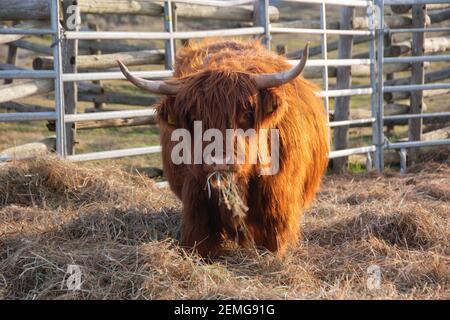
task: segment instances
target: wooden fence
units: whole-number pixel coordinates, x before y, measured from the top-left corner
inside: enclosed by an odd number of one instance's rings
[[[245,1],[174,0],[157,2],[148,0],[60,0],[36,0],[30,1],[0,0],[0,20],[14,21],[13,26],[0,29],[0,43],[9,47],[6,62],[0,64],[0,78],[6,78],[4,85],[0,87],[0,107],[15,113],[0,113],[0,121],[48,120],[48,128],[57,132],[56,150],[62,155],[74,160],[90,160],[158,152],[158,146],[80,155],[75,154],[76,131],[108,127],[138,126],[154,124],[154,110],[150,108],[136,110],[112,111],[107,104],[149,106],[156,101],[154,97],[124,94],[109,91],[102,86],[102,80],[124,78],[116,69],[116,60],[120,59],[130,66],[164,64],[166,71],[149,71],[136,73],[149,78],[170,76],[174,57],[175,41],[214,36],[235,36],[250,35],[259,36],[270,49],[270,38],[279,34],[321,34],[321,44],[310,49],[311,57],[319,55],[321,59],[310,60],[304,74],[307,79],[323,79],[323,95],[333,133],[333,170],[342,172],[347,166],[348,156],[366,153],[368,161],[374,156],[377,169],[383,170],[383,150],[394,148],[404,149],[411,148],[411,161],[417,158],[416,147],[432,145],[434,141],[423,141],[423,123],[446,123],[450,117],[450,112],[425,114],[424,96],[450,93],[450,66],[429,71],[430,61],[450,61],[450,56],[441,53],[450,51],[449,26],[440,26],[450,19],[450,4],[442,0],[341,0],[291,0],[285,1],[319,5],[320,20],[303,19],[299,11],[299,20],[283,21],[277,8],[269,5],[267,0]],[[98,31],[98,26],[77,23],[74,29],[68,30],[67,24],[75,15],[78,22],[83,14],[108,15],[140,15],[164,18],[164,32],[118,32]],[[217,24],[233,22],[233,27],[215,30],[181,32],[177,30],[177,19],[212,20]],[[367,126],[374,128],[372,145],[349,149],[349,128]],[[55,102],[61,104],[61,110],[19,103],[15,100],[30,96],[48,94],[55,91]],[[408,123],[409,141],[390,143],[383,135],[384,128]],[[18,49],[36,52],[32,65],[34,70],[23,70],[16,66]],[[165,42],[164,50],[125,43],[123,39],[159,39]],[[372,95],[370,108],[350,109],[350,102],[353,95]],[[326,5],[341,7],[340,21],[326,21]],[[28,38],[37,34],[53,35],[53,46],[32,42]],[[299,59],[303,53],[280,45],[277,50],[292,60]],[[94,105],[84,114],[76,114],[78,101],[90,101]],[[370,84],[362,87],[352,87],[352,78],[369,79]],[[367,43],[367,52],[354,54],[353,47]],[[365,16],[355,16],[355,8],[364,8],[368,10]],[[413,36],[396,42],[396,33]],[[444,133],[436,144],[448,143],[448,136]],[[338,41],[327,41],[328,35],[339,35]],[[336,78],[336,87],[331,87],[328,83],[331,78]],[[329,110],[329,99],[334,99],[334,111]],[[440,35],[426,38],[424,28],[429,33]],[[334,50],[338,59],[328,59]],[[32,78],[26,81],[12,81],[16,78]],[[61,17],[65,29],[56,24]],[[388,16],[384,12],[388,7],[391,12]],[[398,75],[409,71],[410,76]],[[53,28],[47,28],[49,19]],[[117,39],[112,43],[103,40]]]

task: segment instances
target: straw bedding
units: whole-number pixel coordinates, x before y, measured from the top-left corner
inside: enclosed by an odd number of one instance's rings
[[[130,174],[117,169],[89,168],[51,158],[42,158],[31,162],[7,164],[0,167],[0,298],[7,299],[206,299],[227,298],[258,299],[266,298],[283,299],[323,298],[352,299],[371,298],[416,299],[450,299],[450,261],[449,257],[450,215],[450,168],[447,156],[446,161],[428,163],[411,169],[411,173],[401,176],[397,174],[357,174],[326,177],[315,202],[304,216],[301,243],[281,259],[261,250],[236,248],[234,243],[229,244],[224,256],[214,261],[202,261],[194,253],[179,247],[181,212],[180,202],[168,191],[156,188],[151,180],[138,174]],[[67,264],[79,265],[82,271],[81,291],[71,291],[65,287]],[[367,286],[367,267],[379,265],[382,276],[381,287],[370,290]]]

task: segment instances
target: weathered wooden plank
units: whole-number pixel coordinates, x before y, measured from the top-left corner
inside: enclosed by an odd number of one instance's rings
[[[287,58],[292,59],[300,59],[300,58],[303,54],[303,50],[295,50],[297,51],[293,51],[286,53]],[[317,45],[319,46],[314,46],[310,47],[309,52],[309,56],[321,55],[322,49],[321,45]],[[370,36],[369,36],[363,35],[365,36],[355,36],[354,39],[353,43],[356,44],[362,43],[366,42],[370,40]],[[327,52],[329,52],[334,51],[338,49],[338,41],[330,41],[327,45]]]
[[[0,11],[0,20],[34,20],[49,19],[50,13],[51,2],[47,0],[29,0],[25,1],[11,0],[0,0],[0,8],[2,8]]]
[[[16,24],[12,27],[19,29],[25,29],[44,28],[48,27],[48,23],[41,21],[26,21],[28,22],[24,22]],[[24,37],[26,35],[14,34],[0,34],[0,44],[4,44],[13,42],[18,40]],[[0,8],[2,8],[0,11],[0,18],[4,9],[1,5],[2,0],[0,0]],[[1,25],[0,28],[11,28],[11,26]],[[10,20],[8,19],[3,19],[6,20]]]
[[[117,67],[117,60],[120,60],[124,63],[129,66],[153,64],[160,64],[164,62],[164,50],[148,50],[144,51],[128,52],[106,54],[86,55],[81,55],[77,56],[77,66],[79,71],[88,70],[93,70],[115,68]],[[33,68],[36,70],[47,70],[53,68],[53,57],[49,56],[42,56],[34,58],[33,62]]]
[[[420,141],[422,138],[422,119],[410,119],[408,129],[408,137],[410,141]],[[413,5],[412,9],[413,23],[415,28],[424,28],[425,25],[426,5]],[[412,44],[412,56],[422,56],[425,51],[425,33],[413,33]],[[410,99],[410,113],[415,114],[422,113],[423,97],[423,91],[416,90],[411,92]],[[411,78],[411,84],[424,84],[425,82],[423,62],[412,63]],[[418,153],[417,148],[412,148],[409,153],[411,162],[414,163],[417,161]]]
[[[450,19],[450,9],[443,9],[445,10],[433,11],[429,12],[428,16],[430,17],[431,24],[432,23],[438,23]]]
[[[118,41],[107,41],[85,40],[79,40],[79,49],[90,51],[100,51],[104,54],[109,53],[128,52],[133,51],[138,51],[151,50],[153,49],[151,45],[133,45],[125,43]]]
[[[82,13],[103,14],[130,14],[154,16],[162,16],[163,12],[163,6],[162,2],[156,2],[152,0],[79,0],[77,1]],[[230,7],[226,9],[220,7],[185,4],[180,3],[177,7],[177,12],[179,17],[194,19],[207,19],[233,21],[253,21],[253,6],[242,6]],[[29,0],[25,1],[11,0],[0,0],[0,20],[34,20],[49,19],[50,13],[50,1],[46,0]],[[270,21],[276,21],[279,19],[279,10],[275,7],[270,5],[269,11]]]
[[[43,94],[48,93],[54,90],[54,82],[51,80],[32,80],[19,83],[15,83],[3,86],[0,86],[0,103],[14,100],[22,98],[39,94]]]
[[[114,92],[106,92],[103,94],[99,94],[83,92],[79,92],[78,97],[79,101],[89,101],[95,103],[120,104],[124,105],[147,106],[152,105],[158,101],[159,101],[159,98],[155,97],[142,96],[125,94]]]
[[[349,115],[350,97],[337,97],[335,100],[335,121],[349,120]],[[333,129],[333,140],[334,150],[340,150],[348,148],[348,126],[341,126]],[[347,59],[352,57],[353,40],[353,36],[349,36],[339,36],[338,55],[338,59]],[[336,89],[348,89],[351,85],[351,68],[348,66],[337,68],[336,85]],[[352,29],[352,22],[354,15],[354,8],[346,7],[341,8],[340,19],[340,25],[342,30]],[[347,170],[348,161],[348,157],[342,157],[333,159],[333,172],[341,172]]]
[[[48,44],[48,46],[31,42],[32,41],[22,40],[18,40],[11,43],[11,44],[19,48],[31,51],[42,54],[51,55],[52,55],[52,50]]]
[[[400,14],[409,12],[412,8],[412,5],[398,5],[394,6],[391,6],[391,10],[395,13]],[[427,4],[427,9],[430,10],[439,10],[443,9],[450,8],[450,4],[437,4],[429,3],[431,4]]]
[[[64,39],[64,50],[62,50],[62,67],[64,73],[77,73],[78,40],[74,40]],[[68,29],[72,31],[78,31],[80,27],[79,23],[81,18],[79,10],[77,6],[77,0],[62,0],[63,16],[63,24]],[[64,84],[64,105],[66,114],[76,114],[78,110],[76,110],[78,99],[78,90],[76,82],[70,82]],[[65,128],[66,146],[67,154],[71,155],[75,154],[76,128],[73,123],[67,123]],[[73,23],[73,26],[69,25],[69,21]],[[69,8],[75,8],[75,10],[69,10]],[[75,15],[75,18],[73,22],[73,15]]]
[[[9,111],[20,112],[51,112],[55,110],[54,108],[47,107],[28,104],[23,103],[19,103],[10,101],[11,102],[8,102],[0,103],[0,108],[5,109]]]
[[[8,51],[7,55],[6,64],[11,65],[16,65],[17,60],[17,56],[18,48],[15,46],[10,44],[8,47]],[[4,84],[11,84],[13,81],[13,79],[5,79],[4,82]]]
[[[428,54],[429,53],[435,53],[449,51],[450,49],[450,40],[449,38],[444,36],[439,36],[441,37],[434,37],[426,38],[424,41],[424,53]],[[414,44],[410,41],[405,41],[394,44],[397,46],[400,46],[407,49],[406,53],[410,51],[413,45]],[[414,33],[417,34],[419,33]]]
[[[412,18],[411,15],[392,15],[388,16],[385,16],[385,25],[390,28],[408,28],[413,26]],[[368,17],[356,17],[353,21],[353,29],[368,29],[369,25],[369,21]],[[425,16],[427,26],[431,24],[431,20],[429,16]]]

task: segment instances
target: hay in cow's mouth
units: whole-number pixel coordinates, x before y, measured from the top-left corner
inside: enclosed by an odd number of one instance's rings
[[[214,171],[208,175],[205,188],[208,192],[209,197],[211,197],[211,186],[215,186],[218,191],[219,195],[219,205],[224,204],[233,214],[233,218],[236,218],[238,221],[243,222],[245,218],[247,212],[249,208],[245,204],[242,198],[239,193],[238,187],[236,183],[235,178],[233,174],[228,172]]]

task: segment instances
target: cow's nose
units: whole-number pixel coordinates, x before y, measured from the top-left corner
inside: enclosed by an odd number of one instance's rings
[[[227,155],[221,156],[216,156],[218,155],[213,156],[209,155],[205,158],[206,163],[208,164],[220,166],[225,165],[230,165],[233,163],[232,158],[231,156],[225,156]]]
[[[214,164],[218,165],[222,164],[229,165],[233,163],[232,158],[231,156],[227,156],[219,157],[214,156],[213,158],[212,156],[212,160]]]
[[[232,159],[231,157],[225,157],[227,156],[222,157],[218,156],[211,156],[208,158],[204,160],[207,160],[207,166],[210,172],[211,171],[222,171],[233,172],[237,170],[236,166],[233,164]]]

